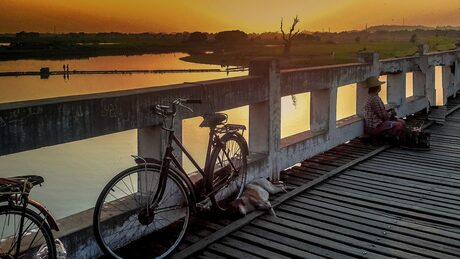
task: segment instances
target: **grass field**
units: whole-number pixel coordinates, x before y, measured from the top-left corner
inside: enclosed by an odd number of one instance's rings
[[[381,59],[410,56],[416,53],[418,43],[413,43],[406,41],[387,41],[383,42],[378,42],[330,43],[307,43],[297,42],[292,47],[291,54],[288,58],[283,53],[283,45],[258,44],[233,46],[232,47],[213,54],[196,54],[182,59],[191,62],[231,65],[240,65],[247,66],[250,60],[258,57],[269,56],[279,58],[283,67],[291,67],[312,66],[336,64],[355,62],[359,51],[378,52]],[[430,51],[441,51],[455,49],[455,40],[445,37],[431,37],[425,42],[430,45]]]
[[[296,67],[326,65],[355,62],[359,51],[378,52],[381,59],[410,56],[416,53],[418,44],[427,43],[432,51],[441,51],[455,48],[456,39],[445,36],[432,36],[421,39],[417,42],[413,43],[407,40],[377,41],[346,42],[320,41],[295,41],[292,46],[290,56],[283,55],[283,46],[281,40],[268,40],[254,39],[238,43],[234,42],[226,44],[210,41],[199,43],[192,43],[177,39],[160,39],[138,36],[116,36],[111,37],[97,37],[75,38],[62,36],[58,37],[46,37],[28,40],[23,40],[25,45],[13,48],[4,46],[0,48],[0,60],[29,59],[52,59],[81,58],[110,55],[137,55],[151,53],[185,52],[191,55],[182,59],[186,61],[200,63],[226,65],[238,65],[247,66],[252,59],[267,56],[279,58],[282,67]]]

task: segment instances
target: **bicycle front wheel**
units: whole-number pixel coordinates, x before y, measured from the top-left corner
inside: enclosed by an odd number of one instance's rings
[[[96,239],[101,249],[107,254],[117,258],[150,258],[165,257],[175,249],[185,234],[190,218],[190,202],[188,192],[179,178],[172,172],[168,173],[165,190],[163,195],[157,206],[153,206],[153,200],[159,188],[160,166],[150,166],[139,165],[123,171],[112,179],[103,190],[97,201],[93,218],[93,227]]]
[[[18,206],[0,206],[0,258],[47,258],[52,259],[56,258],[56,250],[53,235],[45,219],[41,217],[35,212],[27,208],[26,209],[24,217],[23,230],[21,234],[19,231],[23,208]],[[21,238],[20,244],[18,241],[20,236]]]
[[[223,146],[218,146],[212,151],[209,172],[207,183],[207,190],[211,190],[215,193],[210,196],[212,202],[215,208],[221,211],[226,211],[229,207],[229,202],[235,199],[242,191],[246,182],[247,166],[247,157],[248,153],[247,144],[243,136],[237,133],[233,133],[229,134],[225,134],[221,139]]]

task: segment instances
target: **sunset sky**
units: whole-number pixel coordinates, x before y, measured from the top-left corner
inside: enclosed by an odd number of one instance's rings
[[[0,0],[0,32],[36,31],[43,32],[52,32],[55,26],[57,32],[74,32],[79,31],[90,32],[109,31],[132,32],[167,32],[200,31],[214,32],[233,29],[239,29],[248,32],[278,31],[281,16],[286,19],[286,24],[290,22],[297,13],[301,21],[299,28],[303,30],[316,31],[326,30],[339,31],[364,28],[366,24],[370,26],[384,24],[402,24],[404,19],[406,25],[419,25],[438,26],[451,25],[460,26],[460,0],[308,0],[172,0]]]

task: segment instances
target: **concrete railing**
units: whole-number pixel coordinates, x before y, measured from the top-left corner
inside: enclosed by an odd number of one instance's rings
[[[122,91],[14,103],[0,104],[0,155],[4,155],[132,129],[138,129],[138,150],[140,156],[153,157],[160,157],[165,137],[159,127],[160,119],[151,115],[151,108],[154,104],[168,102],[179,97],[203,100],[203,105],[195,105],[193,113],[183,113],[179,119],[185,119],[207,113],[249,105],[249,132],[250,160],[248,173],[250,177],[264,176],[279,179],[279,171],[301,161],[361,135],[363,131],[363,121],[360,116],[368,93],[360,86],[365,79],[371,76],[387,75],[388,87],[388,104],[396,109],[399,116],[404,116],[428,108],[436,103],[435,76],[435,66],[442,66],[444,101],[460,89],[460,75],[459,56],[457,50],[448,52],[430,53],[420,52],[417,56],[397,59],[380,60],[377,53],[360,53],[359,58],[360,63],[298,69],[280,70],[278,61],[270,58],[258,59],[251,62],[248,76],[226,79]],[[96,256],[99,251],[94,242],[90,228],[92,211],[88,210],[61,220],[60,224],[63,229],[60,233],[70,252],[70,256],[75,258]],[[281,139],[281,97],[310,91],[310,130]],[[356,115],[337,121],[336,117],[337,101],[337,90],[340,86],[357,83]],[[413,96],[406,99],[405,90],[406,72],[413,72]],[[181,123],[176,123],[178,135],[181,139]]]

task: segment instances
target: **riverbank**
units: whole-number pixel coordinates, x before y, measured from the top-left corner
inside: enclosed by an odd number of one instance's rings
[[[81,59],[100,56],[156,54],[163,53],[183,52],[190,55],[181,59],[188,62],[226,66],[247,66],[250,60],[258,57],[271,56],[280,59],[281,66],[286,68],[338,64],[354,62],[359,51],[371,51],[380,53],[381,58],[389,58],[410,56],[416,53],[418,44],[425,43],[429,44],[432,51],[442,51],[455,48],[456,39],[440,36],[432,36],[416,42],[398,40],[360,40],[339,42],[333,41],[306,41],[298,40],[293,42],[290,55],[284,55],[283,50],[283,41],[275,39],[270,40],[252,39],[239,42],[224,43],[214,41],[192,42],[177,39],[121,38],[86,39],[83,43],[76,40],[54,40],[46,39],[24,41],[20,44],[7,46],[0,46],[0,60],[36,59],[41,60]]]

